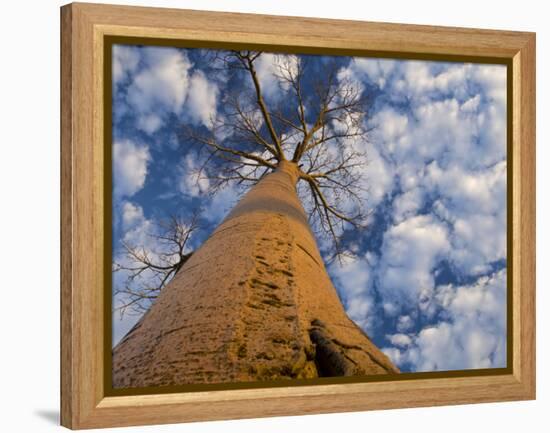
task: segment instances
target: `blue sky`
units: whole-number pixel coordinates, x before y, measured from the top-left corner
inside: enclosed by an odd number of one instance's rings
[[[330,61],[338,66],[338,79],[354,81],[371,100],[366,126],[372,129],[368,139],[356,144],[366,153],[368,164],[361,168],[367,190],[363,197],[372,213],[366,231],[347,230],[344,245],[354,255],[327,267],[348,314],[404,372],[506,367],[506,66],[494,65],[340,57],[335,59],[319,56],[296,56],[293,61],[307,61],[312,75],[321,74]],[[203,210],[203,230],[193,238],[190,247],[197,248],[231,208],[243,191],[233,185],[210,197],[210,183],[205,179],[196,180],[191,171],[202,161],[195,148],[180,138],[182,125],[206,132],[212,127],[212,119],[224,115],[223,95],[247,88],[246,77],[231,76],[214,68],[211,53],[203,50],[114,45],[113,51],[113,258],[122,260],[121,239],[155,250],[154,240],[148,234],[159,220],[171,214],[189,215],[200,206]],[[275,77],[278,56],[264,53],[256,66],[267,104],[282,104],[288,91]],[[113,315],[113,342],[117,342],[139,317]],[[123,275],[114,274],[113,284],[120,284]],[[322,250],[330,247],[323,239],[318,239]]]

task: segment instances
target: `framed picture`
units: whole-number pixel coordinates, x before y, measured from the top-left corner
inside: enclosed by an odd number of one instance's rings
[[[62,424],[70,429],[530,399],[535,397],[535,34],[527,33],[71,3],[61,8],[62,77],[61,172],[62,214],[61,300]]]

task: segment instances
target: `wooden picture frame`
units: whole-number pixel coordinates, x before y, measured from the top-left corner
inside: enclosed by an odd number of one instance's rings
[[[535,34],[531,33],[317,19],[74,3],[61,7],[61,416],[61,424],[72,429],[334,412],[533,399],[535,395]],[[465,374],[406,377],[402,380],[304,386],[203,391],[197,392],[115,396],[107,395],[105,385],[105,346],[103,340],[106,324],[104,281],[106,270],[104,247],[108,221],[104,201],[108,186],[104,183],[107,157],[104,151],[104,75],[106,36],[180,40],[196,44],[210,43],[237,46],[273,46],[312,53],[362,53],[370,56],[465,60],[470,58],[499,60],[509,66],[508,106],[509,168],[508,238],[510,276],[508,280],[510,367],[499,374],[471,375]]]

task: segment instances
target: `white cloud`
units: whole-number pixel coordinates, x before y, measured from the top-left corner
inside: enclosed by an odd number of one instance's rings
[[[388,102],[380,106],[368,125],[375,127],[371,137],[398,180],[399,191],[392,204],[393,225],[386,230],[380,256],[380,266],[374,270],[382,299],[380,305],[387,316],[398,316],[394,325],[397,332],[388,336],[391,346],[383,350],[399,365],[412,365],[413,370],[480,368],[505,365],[505,270],[470,286],[451,286],[435,287],[435,270],[440,260],[446,260],[460,275],[477,276],[491,271],[492,263],[506,258],[506,68],[496,65],[440,64],[436,62],[400,62],[366,59],[351,64],[349,74],[365,78],[384,91]],[[412,334],[419,317],[434,323]],[[405,347],[402,335],[410,337],[411,343]],[[418,216],[419,211],[432,213]]]
[[[412,344],[412,338],[405,334],[400,333],[398,334],[388,335],[387,338],[394,346],[405,347],[406,347]]]
[[[433,217],[427,215],[413,217],[393,226],[385,233],[382,248],[382,254],[378,273],[382,287],[381,294],[384,302],[389,304],[390,308],[386,309],[388,313],[392,312],[396,314],[403,308],[407,308],[411,305],[422,305],[422,299],[432,292],[434,287],[434,281],[433,270],[438,262],[449,250],[449,245],[447,229]]]
[[[135,144],[132,140],[120,140],[113,143],[113,155],[112,159],[113,165],[113,175],[114,193],[115,197],[127,196],[131,196],[141,189],[144,185],[147,174],[147,166],[151,158],[147,146]]]
[[[427,167],[426,185],[441,196],[436,204],[436,211],[440,217],[450,223],[452,227],[450,239],[453,247],[450,256],[455,265],[465,273],[474,275],[486,272],[490,263],[506,258],[506,162],[503,161],[486,170],[478,171],[468,171],[458,166],[454,166],[445,170],[440,169],[436,161]],[[483,238],[483,242],[478,241]]]
[[[396,223],[398,223],[408,218],[415,216],[417,212],[421,207],[423,203],[423,188],[415,188],[409,190],[395,198],[393,202],[393,218]]]
[[[378,85],[382,89],[384,89],[387,82],[399,63],[394,60],[385,59],[356,58],[350,69],[350,74],[355,74],[360,76],[364,74],[370,78],[372,82]]]
[[[113,45],[112,50],[112,77],[115,84],[117,84],[125,79],[137,69],[140,56],[137,48],[135,47],[120,45]]]
[[[468,148],[471,144],[472,134],[471,120],[469,118],[461,117],[460,106],[456,99],[452,98],[439,101],[433,101],[420,105],[414,110],[414,114],[417,119],[417,126],[410,137],[411,145],[409,149],[417,154],[422,160],[441,159],[443,152],[452,152],[453,156],[460,157],[460,153],[469,150]]]
[[[505,105],[506,93],[506,67],[502,65],[479,65],[464,63],[447,63],[424,61],[398,61],[383,59],[374,59],[365,58],[357,59],[348,67],[350,75],[354,75],[359,78],[366,78],[381,89],[385,90],[390,97],[397,101],[412,99],[414,103],[422,104],[431,99],[436,93],[461,99],[467,98],[471,89],[468,85],[475,83],[482,85],[485,94],[496,103]]]
[[[506,251],[506,68],[499,65],[449,64],[411,61],[404,62],[370,59],[363,59],[350,64],[347,73],[356,78],[366,77],[372,83],[385,90],[391,102],[380,107],[368,124],[375,127],[372,137],[380,154],[384,155],[387,172],[396,174],[401,192],[393,201],[393,219],[395,223],[414,217],[431,197],[434,207],[425,209],[449,224],[449,259],[464,273],[474,275],[487,271],[491,262],[505,258]],[[408,111],[396,112],[393,102],[410,105]]]
[[[184,51],[175,48],[157,47],[132,48],[118,47],[113,56],[113,72],[115,79],[119,81],[129,76],[129,84],[126,90],[126,102],[129,106],[124,113],[132,113],[136,119],[136,127],[148,134],[153,134],[165,125],[169,115],[183,116],[195,124],[202,124],[210,128],[212,127],[212,120],[216,115],[216,107],[219,91],[216,83],[209,80],[201,70],[192,71],[193,65]]]
[[[444,319],[424,328],[414,336],[407,335],[408,340],[397,334],[389,337],[391,342],[395,347],[390,347],[383,350],[399,365],[412,362],[415,371],[429,371],[478,368],[497,368],[506,366],[506,271],[502,270],[489,277],[481,277],[474,284],[456,287],[449,285],[437,288],[434,299],[444,311]]]
[[[192,65],[185,54],[174,48],[144,47],[141,51],[146,66],[133,77],[133,81],[128,91],[128,99],[134,108],[142,112],[150,112],[156,103],[170,109],[176,113],[180,111],[186,98],[188,85],[188,72]]]
[[[218,88],[217,85],[207,80],[207,79],[202,71],[196,71],[191,77],[190,82],[188,99],[187,103],[189,111],[189,115],[194,121],[199,122],[210,128],[212,125],[212,121],[216,115],[216,108],[218,92]]]
[[[142,207],[133,203],[128,201],[124,201],[121,206],[122,216],[122,223],[124,229],[128,229],[137,225],[144,221],[144,216]]]
[[[270,99],[276,97],[280,90],[279,81],[275,75],[277,72],[277,54],[265,53],[259,57],[255,63],[257,74],[262,91],[263,97]]]
[[[377,260],[376,256],[368,252],[364,257],[343,257],[341,262],[336,261],[331,265],[329,269],[335,285],[343,301],[348,316],[363,329],[367,332],[371,331],[373,327],[375,318],[374,309],[375,304],[372,291],[372,282],[373,274],[371,268],[376,265]]]
[[[381,349],[381,351],[395,364],[393,365],[399,366],[403,365],[406,361],[406,360],[401,351],[401,350],[395,347],[386,347]]]
[[[387,145],[401,147],[408,145],[416,153],[427,158],[437,159],[445,152],[451,152],[449,156],[455,160],[459,159],[477,167],[490,165],[502,159],[505,155],[506,129],[506,68],[501,65],[445,64],[438,62],[412,61],[398,62],[386,60],[364,59],[353,63],[348,67],[349,73],[357,78],[366,78],[374,84],[387,90],[386,95],[394,102],[410,104],[411,114],[406,134],[411,139],[403,143],[394,143],[395,139],[390,133],[393,118],[384,119],[384,112],[389,109],[381,106],[377,115],[382,119],[378,124],[382,131],[377,133],[384,137]],[[401,152],[397,156],[412,156]],[[382,87],[380,81],[385,83]]]
[[[204,173],[200,173],[198,164],[194,157],[190,154],[189,154],[182,160],[180,184],[180,190],[184,195],[188,195],[192,197],[199,197],[209,192],[210,184],[209,180]]]
[[[483,85],[485,93],[489,96],[490,99],[501,107],[506,107],[506,89],[507,71],[505,66],[483,65],[477,65],[473,71],[473,79]]]
[[[469,64],[457,64],[449,66],[440,72],[436,72],[433,67],[435,63],[423,61],[409,61],[403,64],[403,74],[406,85],[405,92],[411,93],[420,98],[424,98],[426,93],[436,91],[446,93],[451,91],[455,94],[464,94],[467,81],[467,75],[472,66]]]
[[[379,150],[379,146],[370,142],[364,143],[366,154],[366,164],[358,169],[364,170],[364,176],[365,188],[367,192],[367,203],[369,207],[374,208],[386,195],[390,193],[393,187],[394,177],[394,167],[384,158]]]
[[[414,323],[413,319],[408,315],[398,316],[396,328],[398,332],[405,332],[409,330],[413,327]]]
[[[295,77],[298,70],[298,66],[299,58],[294,55],[284,55],[269,53],[263,53],[254,63],[262,91],[263,96],[267,99],[277,99],[281,97],[285,91],[289,89],[288,83],[280,80],[277,76],[281,74],[281,66]]]
[[[377,133],[381,134],[385,143],[390,144],[390,145],[408,132],[409,124],[409,120],[406,115],[397,113],[396,111],[391,108],[384,108],[377,113],[373,123],[376,125]]]
[[[137,119],[136,126],[141,130],[149,134],[156,132],[163,124],[163,120],[159,115],[152,113],[146,114],[140,115]]]
[[[146,249],[151,252],[156,249],[156,243],[154,237],[151,236],[154,228],[153,222],[149,219],[145,218],[142,208],[138,205],[127,202],[125,207],[123,207],[123,224],[124,222],[124,212],[126,212],[126,218],[131,224],[123,225],[123,229],[125,230],[123,237],[124,242],[128,243],[131,245]]]
[[[465,211],[479,213],[490,213],[497,212],[502,209],[506,198],[506,162],[503,161],[485,170],[471,171],[457,165],[452,165],[442,170],[436,160],[435,161],[427,166],[427,173],[426,184],[430,187],[437,190],[439,194],[454,205]]]
[[[480,103],[480,99],[481,99],[479,94],[478,94],[473,97],[469,99],[460,106],[460,110],[467,112],[476,112],[478,109]]]

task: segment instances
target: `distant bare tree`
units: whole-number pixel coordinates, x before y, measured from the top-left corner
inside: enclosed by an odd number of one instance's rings
[[[362,174],[367,156],[355,144],[365,139],[368,132],[364,125],[367,108],[367,102],[360,85],[347,77],[339,76],[336,64],[330,65],[314,80],[309,79],[308,89],[303,89],[308,64],[294,55],[275,56],[275,75],[279,85],[289,92],[270,108],[263,95],[256,64],[262,53],[250,51],[231,51],[218,54],[216,60],[230,75],[244,71],[250,78],[252,84],[248,89],[241,86],[233,92],[227,92],[223,97],[224,113],[216,119],[212,119],[213,126],[211,134],[205,135],[187,127],[184,135],[200,145],[207,153],[196,173],[197,178],[208,178],[213,192],[232,182],[241,185],[254,185],[266,174],[275,170],[281,161],[296,163],[300,170],[301,191],[309,191],[308,197],[301,195],[309,215],[311,226],[334,242],[336,257],[344,252],[340,244],[340,235],[346,224],[360,228],[366,220]],[[213,170],[212,161],[217,161]]]
[[[114,294],[119,303],[115,309],[122,315],[126,313],[140,315],[147,311],[165,285],[177,274],[193,253],[187,249],[191,236],[199,229],[199,215],[197,211],[189,219],[173,216],[156,224],[155,230],[147,235],[154,240],[155,248],[149,248],[142,245],[134,245],[123,241],[124,259],[113,263],[113,273],[122,272],[125,276],[124,284],[114,288]]]

